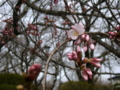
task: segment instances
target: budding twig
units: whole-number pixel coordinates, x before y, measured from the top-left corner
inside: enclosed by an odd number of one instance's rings
[[[48,70],[49,63],[54,53],[63,45],[70,40],[67,40],[65,41],[60,45],[51,52],[49,57],[48,58],[46,63],[44,76],[43,83],[43,90],[45,90],[46,84],[46,78]]]

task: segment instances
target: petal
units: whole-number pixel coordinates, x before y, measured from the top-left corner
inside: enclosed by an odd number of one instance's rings
[[[84,28],[84,25],[81,23],[78,24],[83,28]]]
[[[78,24],[75,24],[73,28],[73,29],[79,33],[79,35],[83,34],[85,31],[85,30],[82,25]]]
[[[76,40],[78,37],[78,35],[74,33],[76,33],[76,31],[72,29],[68,31],[68,37],[74,40]]]

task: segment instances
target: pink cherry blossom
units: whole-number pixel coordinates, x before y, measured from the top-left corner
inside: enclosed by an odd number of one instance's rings
[[[68,37],[69,37],[74,40],[76,40],[80,34],[81,36],[85,31],[84,27],[82,23],[78,24],[73,25],[75,26],[71,26],[72,29],[68,31]]]
[[[82,71],[82,77],[86,80],[88,80],[88,78],[92,79],[92,70],[91,72],[90,68],[84,68]]]

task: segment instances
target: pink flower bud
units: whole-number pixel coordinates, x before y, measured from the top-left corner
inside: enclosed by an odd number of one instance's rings
[[[69,61],[70,60],[73,60],[73,57],[72,56],[68,56]]]
[[[89,45],[90,49],[94,50],[95,47],[93,43],[92,43]]]
[[[89,35],[86,35],[85,39],[87,40],[85,41],[89,41],[90,38]]]
[[[99,58],[98,58],[93,58],[90,60],[97,62],[99,62],[103,60]]]
[[[86,34],[82,34],[81,37],[82,38],[84,39],[86,36]]]
[[[72,53],[68,53],[67,55],[69,60],[70,60],[74,59],[72,57]]]
[[[91,62],[91,64],[92,64],[96,67],[101,67],[100,63],[96,62]]]
[[[92,73],[90,69],[91,68],[87,68],[85,69],[84,69],[88,75],[92,75]]]
[[[92,78],[92,70],[91,72],[90,68],[83,68],[82,73],[82,77],[86,80],[88,80],[88,76],[91,80]]]
[[[88,76],[86,72],[83,70],[82,71],[82,77],[87,81],[88,80]]]
[[[72,51],[73,56],[74,55],[77,55],[77,52],[76,51]]]
[[[87,48],[86,44],[83,48],[84,52],[88,51],[87,50]]]
[[[72,57],[74,59],[72,60],[77,60],[78,57],[77,54]]]
[[[72,53],[68,53],[67,56],[72,56]]]
[[[81,51],[81,50],[80,46],[77,46],[76,49],[77,53],[80,53]]]
[[[42,68],[43,67],[39,64],[34,64],[29,68],[28,72],[28,76],[27,74],[26,80],[33,81],[35,79],[36,79]]]
[[[116,34],[116,32],[108,32],[108,34],[115,36]]]
[[[29,69],[29,71],[28,69],[29,74],[37,74],[38,75],[42,68],[43,67],[39,64],[33,64]]]
[[[76,40],[74,44],[77,45],[78,45],[82,42],[81,41],[79,38],[78,40]]]

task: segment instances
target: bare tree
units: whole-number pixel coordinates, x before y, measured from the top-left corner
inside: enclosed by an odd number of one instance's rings
[[[93,73],[93,77],[98,74],[98,77],[88,80],[89,83],[95,83],[98,78],[102,74],[106,74],[111,75],[120,74],[120,73],[114,73],[113,67],[111,66],[110,62],[113,60],[119,64],[120,52],[120,36],[118,33],[116,37],[110,38],[109,31],[115,32],[116,28],[120,30],[120,13],[119,0],[57,0],[2,0],[0,3],[0,21],[1,19],[0,28],[0,66],[0,70],[2,74],[8,72],[13,73],[17,73],[21,74],[23,72],[27,73],[30,65],[34,63],[40,63],[43,68],[39,78],[33,83],[38,86],[43,85],[44,89],[52,90],[57,89],[60,84],[64,81],[79,80],[83,80],[81,76],[81,71],[78,65],[74,62],[68,60],[66,54],[74,49],[75,49],[73,43],[75,42],[70,40],[69,41],[67,33],[75,23],[83,23],[85,27],[86,33],[91,36],[91,41],[96,46],[94,50],[89,49],[84,53],[84,57],[90,58],[94,58],[94,57],[103,59],[101,63],[105,68],[109,69],[109,71],[105,71],[99,72],[99,68],[95,68],[89,64],[87,64],[87,67],[91,68]],[[46,86],[46,82],[50,82],[50,84]]]

